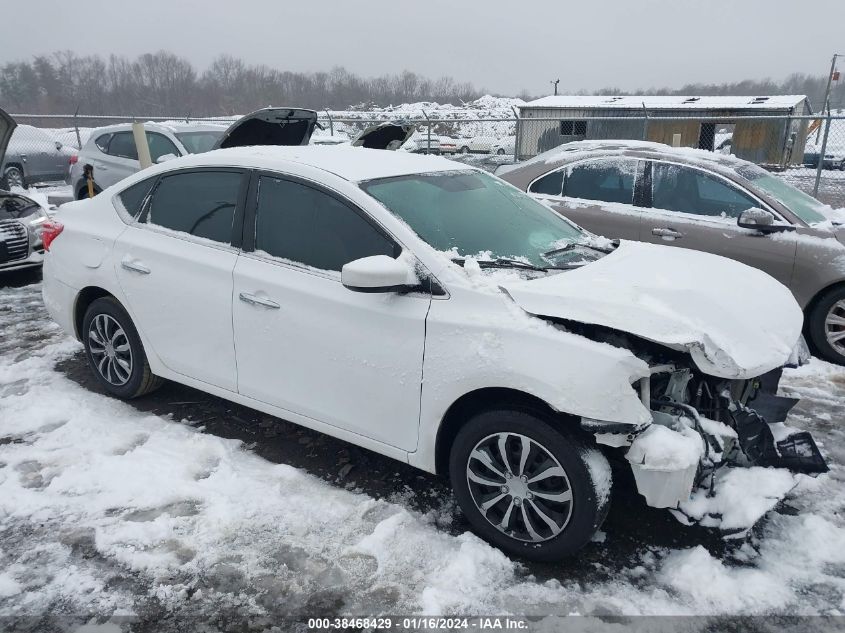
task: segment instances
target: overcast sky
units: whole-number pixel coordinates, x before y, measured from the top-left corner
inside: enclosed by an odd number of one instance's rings
[[[446,74],[496,93],[515,94],[524,88],[532,94],[550,93],[549,79],[561,78],[561,92],[616,86],[626,90],[653,87],[678,87],[687,82],[721,82],[751,78],[782,78],[795,71],[825,75],[833,52],[845,52],[845,0],[814,0],[808,4],[783,0],[429,0],[411,3],[400,0],[324,0],[320,2],[277,0],[146,0],[134,4],[123,0],[87,0],[80,2],[49,0],[45,2],[14,2],[10,29],[4,29],[0,62],[63,49],[86,53],[135,55],[164,48],[189,59],[202,70],[221,52],[286,70],[306,71],[327,70],[336,65],[367,76],[408,69],[433,77]]]

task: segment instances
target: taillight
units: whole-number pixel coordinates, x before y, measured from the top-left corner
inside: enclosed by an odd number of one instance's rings
[[[78,161],[78,155],[76,154],[71,154],[69,158],[69,164],[72,165],[76,164]]]
[[[64,226],[63,224],[57,221],[50,220],[43,223],[41,227],[41,238],[43,246],[46,251],[49,251],[50,245],[63,230]]]

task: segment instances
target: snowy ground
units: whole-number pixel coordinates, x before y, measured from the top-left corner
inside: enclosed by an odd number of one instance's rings
[[[684,528],[663,512],[648,508],[622,479],[601,539],[591,544],[579,559],[559,565],[528,565],[512,560],[470,534],[442,481],[367,451],[175,384],[130,405],[98,394],[76,342],[61,334],[43,311],[37,279],[18,274],[0,289],[0,630],[72,630],[78,623],[130,615],[134,630],[161,632],[210,621],[214,630],[260,630],[275,623],[279,630],[304,629],[304,617],[358,614],[526,614],[546,617],[533,623],[532,630],[557,631],[563,625],[549,615],[840,615],[845,609],[845,491],[844,370],[815,360],[809,367],[787,373],[783,392],[804,398],[791,418],[814,432],[831,463],[832,472],[817,479],[806,478],[779,509],[768,516],[746,543],[726,544],[709,530]],[[707,624],[695,619],[682,621],[689,630]],[[679,628],[673,619],[663,630]]]

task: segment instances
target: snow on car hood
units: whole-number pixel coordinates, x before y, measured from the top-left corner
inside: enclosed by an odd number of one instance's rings
[[[502,287],[520,307],[532,314],[604,326],[629,333],[676,350],[688,351],[699,368],[707,374],[727,378],[751,378],[785,364],[800,336],[803,318],[801,310],[787,288],[765,273],[726,258],[684,249],[623,241],[616,251],[597,261],[575,270],[536,279],[503,283]]]

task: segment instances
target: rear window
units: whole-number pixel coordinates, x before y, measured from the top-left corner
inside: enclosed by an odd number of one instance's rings
[[[147,222],[159,226],[198,237],[228,244],[231,240],[233,223],[242,177],[242,173],[227,171],[199,171],[171,175],[163,178],[152,195],[149,207]]]
[[[562,193],[564,170],[559,170],[548,174],[533,183],[528,190],[532,193],[558,196]]]
[[[572,198],[614,203],[632,204],[637,164],[636,160],[615,158],[611,159],[593,160],[578,164],[571,168],[566,178],[564,196]]]
[[[137,183],[126,189],[118,195],[120,202],[129,215],[136,219],[140,215],[145,201],[152,187],[155,182],[156,178],[150,178]]]
[[[190,154],[196,154],[210,151],[223,134],[223,130],[219,131],[211,131],[191,132],[177,133],[176,136]]]

